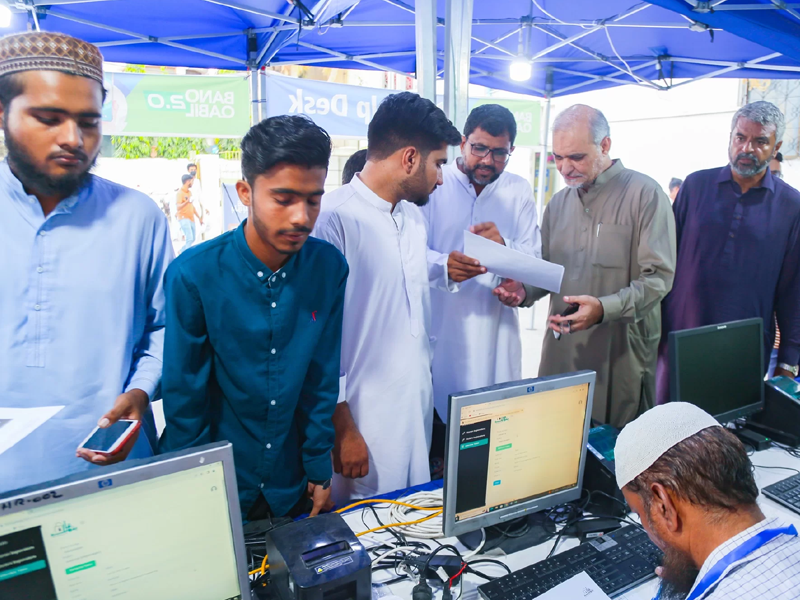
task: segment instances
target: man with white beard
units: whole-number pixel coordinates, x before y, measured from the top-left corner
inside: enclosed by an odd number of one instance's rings
[[[565,267],[561,295],[551,295],[549,331],[544,340],[539,377],[590,368],[597,373],[593,412],[593,418],[620,428],[655,403],[656,358],[661,329],[660,303],[672,286],[676,257],[675,222],[668,198],[655,180],[624,167],[621,161],[610,157],[611,141],[608,122],[599,110],[579,104],[560,113],[553,124],[553,153],[557,167],[568,187],[555,195],[545,210],[542,227],[542,258]],[[508,280],[494,291],[504,304],[529,306],[549,292]],[[575,313],[563,315],[570,305]]]

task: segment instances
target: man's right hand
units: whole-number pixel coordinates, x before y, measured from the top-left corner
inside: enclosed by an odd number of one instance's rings
[[[346,478],[354,479],[364,477],[369,473],[369,457],[368,448],[364,439],[356,427],[352,427],[341,433],[336,435],[333,452],[333,461],[334,471]]]
[[[452,251],[449,255],[447,263],[448,273],[449,278],[456,283],[460,283],[467,280],[482,274],[486,273],[486,268],[481,266],[477,260],[467,256],[462,253],[457,251]]]
[[[510,279],[506,279],[492,291],[504,305],[511,307],[518,307],[526,298],[526,292],[523,283]]]

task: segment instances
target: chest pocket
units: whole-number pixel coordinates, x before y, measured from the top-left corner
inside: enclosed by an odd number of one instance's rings
[[[613,268],[628,269],[631,261],[631,245],[632,231],[629,225],[601,225],[594,249],[592,265],[605,268]]]

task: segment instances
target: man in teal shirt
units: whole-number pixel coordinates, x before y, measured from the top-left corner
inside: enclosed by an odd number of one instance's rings
[[[338,396],[342,311],[348,268],[344,257],[331,244],[309,237],[318,215],[331,151],[329,134],[303,116],[279,116],[255,124],[241,142],[243,179],[236,186],[241,201],[248,207],[248,219],[237,229],[184,252],[169,268],[166,276],[167,318],[163,377],[162,381],[166,427],[160,442],[160,451],[174,450],[225,439],[233,444],[242,514],[253,520],[282,515],[316,514],[330,501],[331,455],[334,438],[332,419]]]

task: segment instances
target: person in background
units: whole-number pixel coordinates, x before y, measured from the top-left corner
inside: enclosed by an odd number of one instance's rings
[[[683,180],[673,177],[669,183],[669,194],[670,202],[674,203],[681,186],[683,184]]]
[[[185,243],[179,252],[181,253],[193,245],[196,239],[196,232],[195,217],[197,217],[202,225],[203,217],[196,209],[192,201],[191,189],[195,180],[193,176],[189,174],[182,175],[182,186],[178,191],[176,195],[177,217],[180,227],[185,237]]]
[[[618,485],[630,507],[637,513],[650,538],[664,553],[663,566],[657,570],[661,578],[659,600],[772,600],[796,598],[800,587],[800,544],[795,527],[777,518],[766,518],[757,503],[759,491],[753,476],[754,467],[743,444],[711,416],[695,405],[677,402],[654,408],[626,426],[619,435],[615,447],[615,472]]]
[[[449,293],[442,284],[431,292],[432,318],[432,335],[437,340],[432,369],[435,408],[439,417],[446,423],[449,394],[521,379],[521,339],[517,309],[500,304],[491,292],[502,280],[477,264],[476,260],[463,254],[465,229],[527,255],[541,257],[541,239],[534,199],[529,182],[505,169],[512,153],[517,130],[515,118],[507,108],[496,104],[486,104],[473,109],[466,121],[459,156],[454,163],[443,167],[443,183],[431,196],[431,201],[422,208],[428,231],[428,260],[435,265],[446,265],[449,278],[461,286],[457,294]]]
[[[164,274],[173,256],[167,221],[157,204],[146,195],[90,174],[102,140],[103,62],[98,48],[81,40],[52,32],[29,32],[0,38],[0,113],[8,156],[0,166],[0,345],[0,407],[22,409],[61,407],[54,416],[0,455],[0,492],[63,477],[96,466],[153,454],[146,435],[138,435],[113,457],[76,449],[97,424],[104,428],[122,418],[144,421],[144,429],[155,442],[155,429],[149,404],[157,396],[161,380],[164,327]]]
[[[774,157],[770,162],[769,167],[771,172],[773,176],[779,179],[784,179],[782,171],[783,156],[781,152],[777,152]]]
[[[235,185],[240,199],[248,209],[248,218],[237,228],[180,255],[167,272],[167,328],[163,382],[166,427],[159,444],[162,453],[226,439],[233,445],[242,515],[251,521],[286,515],[317,514],[329,501],[334,432],[332,418],[338,395],[343,302],[348,269],[345,259],[331,244],[308,237],[317,219],[331,152],[330,136],[304,116],[280,116],[266,119],[251,128],[242,141],[242,180]]]
[[[675,225],[668,198],[659,184],[645,175],[625,168],[620,160],[610,158],[611,142],[609,126],[601,111],[580,104],[562,111],[553,124],[553,155],[568,188],[557,193],[546,207],[542,227],[542,258],[566,267],[560,293],[551,297],[548,335],[544,339],[539,376],[589,369],[597,372],[593,409],[593,418],[619,428],[654,405],[656,356],[661,324],[660,303],[671,287],[675,269]],[[508,280],[495,290],[502,302],[528,306],[549,292]],[[578,311],[566,317],[562,314],[573,303]]]
[[[334,478],[334,496],[337,503],[349,498],[370,496],[427,482],[430,478],[429,460],[433,411],[431,372],[430,301],[426,226],[418,207],[424,205],[442,178],[441,169],[447,160],[447,148],[461,142],[461,135],[434,103],[408,91],[388,96],[378,108],[368,128],[368,156],[363,170],[348,184],[324,196],[322,212],[313,234],[332,243],[342,251],[351,269],[345,299],[341,372],[346,383],[334,416],[336,442],[333,453],[334,471],[342,476]],[[447,281],[446,264],[438,276]]]
[[[342,186],[350,183],[356,173],[359,173],[363,168],[366,162],[367,154],[367,149],[363,149],[357,151],[350,156],[346,162],[342,172]]]
[[[668,338],[670,332],[761,316],[764,326],[764,357],[769,356],[775,341],[775,317],[781,333],[778,363],[772,375],[797,376],[800,357],[800,192],[773,176],[768,166],[781,147],[785,126],[783,113],[771,103],[760,101],[743,106],[733,116],[729,144],[729,164],[723,167],[696,172],[687,177],[673,206],[677,228],[678,258],[674,287],[663,303],[663,325],[658,364],[658,403],[670,401],[669,351]]]

